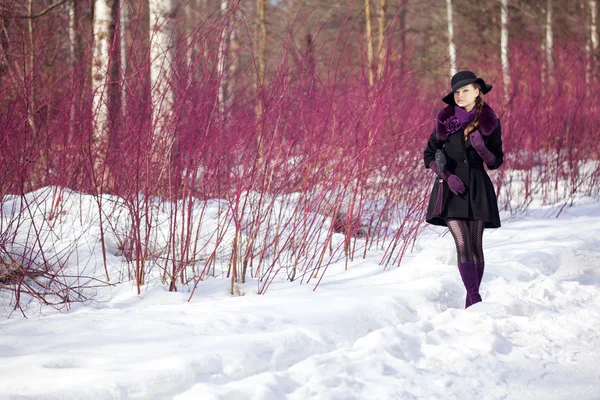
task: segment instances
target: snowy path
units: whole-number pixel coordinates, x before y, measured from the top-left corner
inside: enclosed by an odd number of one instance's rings
[[[485,235],[487,268],[482,289],[483,302],[463,311],[464,291],[456,270],[453,244],[449,235],[426,234],[403,267],[384,272],[377,264],[379,256],[355,261],[345,273],[342,264],[329,271],[316,293],[311,285],[274,284],[266,296],[253,295],[253,285],[245,285],[246,296],[229,298],[223,281],[204,282],[191,303],[186,303],[188,293],[169,293],[160,288],[150,289],[139,298],[130,287],[120,286],[111,301],[39,318],[0,320],[0,399],[345,399],[459,399],[475,398],[498,399],[600,399],[600,370],[596,367],[600,346],[600,204],[592,203],[570,209],[558,219],[543,219],[541,210]]]

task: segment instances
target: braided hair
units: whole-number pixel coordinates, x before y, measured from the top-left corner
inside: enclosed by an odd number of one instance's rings
[[[464,140],[466,141],[470,133],[478,129],[480,125],[479,123],[480,115],[482,111],[484,102],[483,99],[483,94],[479,85],[474,82],[473,86],[479,89],[479,94],[475,101],[475,106],[477,110],[474,120],[464,129]]]

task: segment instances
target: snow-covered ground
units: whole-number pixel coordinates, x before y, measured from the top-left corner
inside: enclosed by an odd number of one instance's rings
[[[384,270],[378,264],[382,254],[374,251],[350,264],[346,272],[343,261],[330,266],[319,287],[274,281],[266,295],[256,295],[256,281],[241,286],[244,296],[229,296],[226,281],[215,278],[201,283],[189,303],[186,290],[171,294],[163,285],[146,286],[139,297],[133,284],[122,284],[112,288],[107,300],[78,305],[67,311],[0,319],[0,399],[265,399],[600,399],[600,250],[600,202],[588,199],[554,217],[556,209],[536,207],[518,218],[504,218],[504,227],[485,232],[484,245],[487,264],[481,292],[484,301],[464,311],[464,290],[457,270],[454,242],[442,229],[429,227],[399,268]]]

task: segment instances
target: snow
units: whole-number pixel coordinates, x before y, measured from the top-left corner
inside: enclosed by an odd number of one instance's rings
[[[378,264],[383,253],[374,250],[346,265],[344,259],[331,265],[319,286],[275,280],[265,295],[258,295],[256,280],[240,285],[242,296],[229,296],[225,279],[210,279],[199,284],[189,303],[190,287],[172,293],[162,284],[143,286],[140,296],[132,282],[98,289],[97,300],[76,305],[62,313],[43,307],[25,317],[9,312],[6,297],[0,322],[0,399],[273,399],[463,399],[474,398],[497,399],[600,399],[600,371],[597,367],[600,345],[600,202],[588,198],[556,215],[560,207],[537,205],[515,219],[503,214],[503,228],[484,232],[486,267],[481,293],[484,301],[464,310],[465,293],[456,266],[455,248],[451,237],[438,227],[427,227],[412,252],[406,255],[400,268],[385,269]],[[52,245],[58,256],[77,242],[78,258],[82,270],[98,269],[103,274],[103,262],[88,239],[98,233],[86,227],[87,215],[60,228],[63,238]],[[4,200],[4,215],[15,207]],[[109,262],[121,262],[113,254]]]

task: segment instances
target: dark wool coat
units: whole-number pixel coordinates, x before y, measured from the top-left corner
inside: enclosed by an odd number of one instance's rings
[[[448,159],[447,169],[454,174],[464,182],[466,189],[462,195],[455,195],[450,191],[447,183],[436,175],[427,211],[426,222],[436,225],[446,226],[446,218],[459,218],[485,221],[485,228],[496,228],[501,226],[495,190],[492,183],[484,168],[484,162],[477,152],[471,145],[469,139],[465,142],[463,138],[464,131],[460,126],[456,132],[450,132],[448,128],[452,129],[449,118],[454,116],[454,106],[448,106],[438,113],[435,129],[431,135],[424,153],[424,160],[426,169],[435,158],[435,153],[437,149],[445,148]],[[491,107],[484,103],[479,119],[481,135],[486,146],[496,157],[496,162],[488,169],[498,169],[503,162],[503,154],[500,122]],[[442,212],[438,215],[434,215],[436,199],[440,190],[442,190],[443,202]]]

